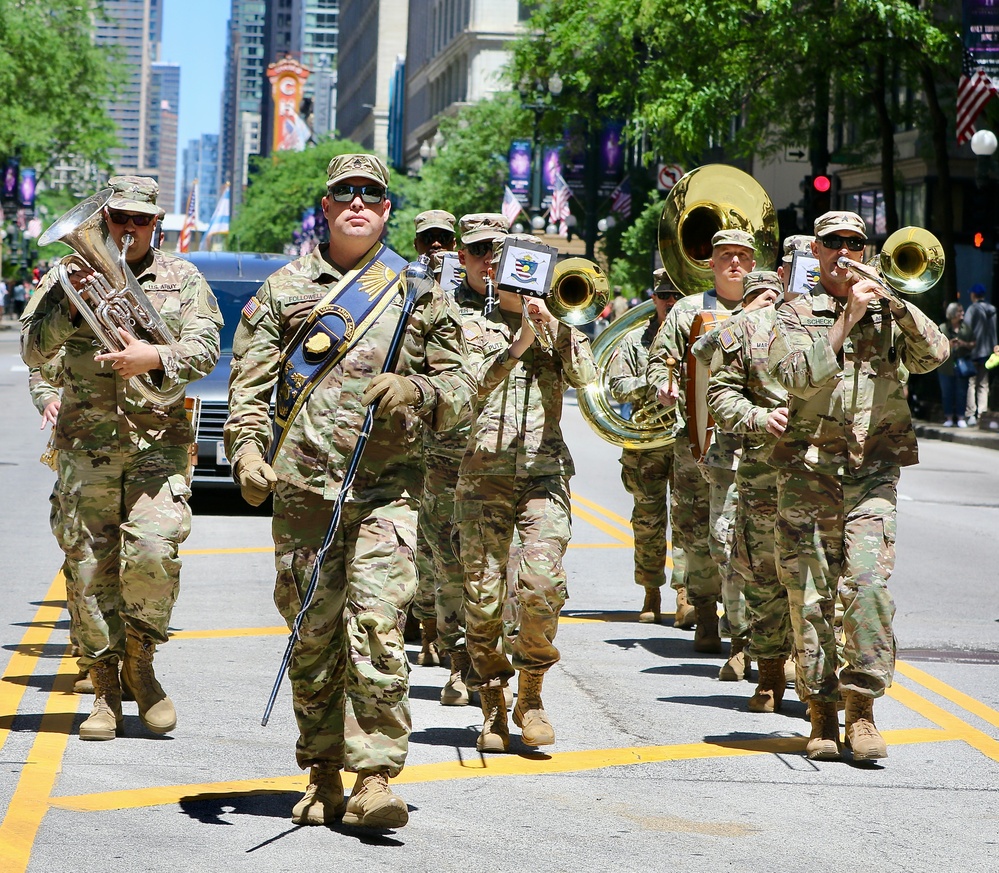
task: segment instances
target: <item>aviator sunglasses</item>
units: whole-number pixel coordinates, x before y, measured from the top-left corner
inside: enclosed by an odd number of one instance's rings
[[[139,214],[108,210],[107,215],[109,221],[116,225],[122,226],[126,224],[131,220],[135,227],[146,227],[152,222],[156,220],[157,216],[146,214]]]
[[[419,239],[425,244],[429,245],[438,242],[443,245],[449,245],[453,243],[455,238],[454,233],[441,229],[429,229],[418,234]]]
[[[828,235],[820,238],[821,243],[825,248],[833,250],[838,250],[844,247],[853,252],[859,252],[863,250],[867,244],[865,239],[857,237],[846,237],[835,235]]]
[[[360,196],[363,202],[367,204],[375,204],[380,202],[385,198],[386,190],[380,185],[364,185],[336,184],[329,189],[330,195],[335,202],[344,203],[352,202],[355,197]]]
[[[467,245],[466,248],[469,253],[474,257],[482,257],[493,251],[493,245],[491,241],[479,241]]]
[[[682,295],[676,291],[657,291],[653,293],[657,299],[666,300],[671,298],[679,300]]]

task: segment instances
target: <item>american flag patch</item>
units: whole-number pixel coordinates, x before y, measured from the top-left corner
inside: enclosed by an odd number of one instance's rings
[[[250,320],[257,311],[261,307],[255,297],[251,297],[242,309],[242,316]]]

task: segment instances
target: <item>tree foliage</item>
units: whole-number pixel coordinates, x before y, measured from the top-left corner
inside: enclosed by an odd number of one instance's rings
[[[94,18],[102,14],[99,0],[0,0],[0,157],[19,157],[22,165],[36,167],[39,182],[58,161],[70,158],[109,167],[108,151],[118,142],[105,106],[121,76],[113,68],[114,51],[94,44],[92,38]]]

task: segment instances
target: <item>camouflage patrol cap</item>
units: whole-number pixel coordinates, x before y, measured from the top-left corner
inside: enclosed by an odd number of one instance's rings
[[[673,291],[677,290],[674,284],[669,277],[665,268],[658,268],[653,273],[653,293],[660,291]]]
[[[159,188],[158,183],[150,177],[131,175],[120,175],[109,177],[108,186],[112,189],[113,193],[107,204],[107,208],[127,212],[154,215],[160,217],[164,216],[166,211],[156,205]]]
[[[428,210],[417,215],[414,220],[416,234],[419,234],[427,230],[436,228],[448,231],[454,234],[454,228],[456,220],[455,216],[448,212],[443,210]]]
[[[784,291],[780,276],[775,271],[753,271],[743,275],[743,300],[768,289],[772,290],[779,295]]]
[[[505,236],[509,230],[509,221],[502,213],[475,213],[462,216],[459,222],[462,246],[483,240],[491,240]]]
[[[366,179],[388,188],[390,175],[387,167],[376,155],[360,153],[338,155],[331,159],[328,166],[328,175],[327,188],[351,178],[361,178]]]
[[[863,239],[867,240],[866,224],[863,218],[856,213],[843,211],[831,211],[823,214],[816,219],[814,225],[814,232],[816,237],[821,237],[833,233],[845,231],[852,231],[860,235]]]
[[[755,244],[753,236],[745,231],[734,229],[725,229],[717,232],[713,235],[711,242],[713,248],[725,245],[736,245],[746,247],[751,249],[755,249]]]
[[[811,243],[815,240],[815,236],[798,234],[787,237],[783,243],[783,252],[782,263],[790,264],[793,259],[793,253],[798,252],[811,256]]]
[[[493,266],[498,266],[500,260],[502,255],[504,245],[508,239],[512,243],[527,242],[537,244],[538,238],[530,234],[518,233],[510,233],[496,236],[492,238],[493,250],[493,255],[491,262]]]

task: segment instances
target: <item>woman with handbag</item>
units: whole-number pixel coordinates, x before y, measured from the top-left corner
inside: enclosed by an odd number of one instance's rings
[[[964,414],[966,397],[969,378],[975,373],[975,365],[970,356],[974,345],[974,336],[971,327],[964,322],[964,310],[959,302],[953,301],[946,307],[946,321],[940,324],[939,328],[950,342],[951,354],[949,359],[937,369],[940,386],[944,418],[943,427],[956,427],[963,428],[967,426]]]

